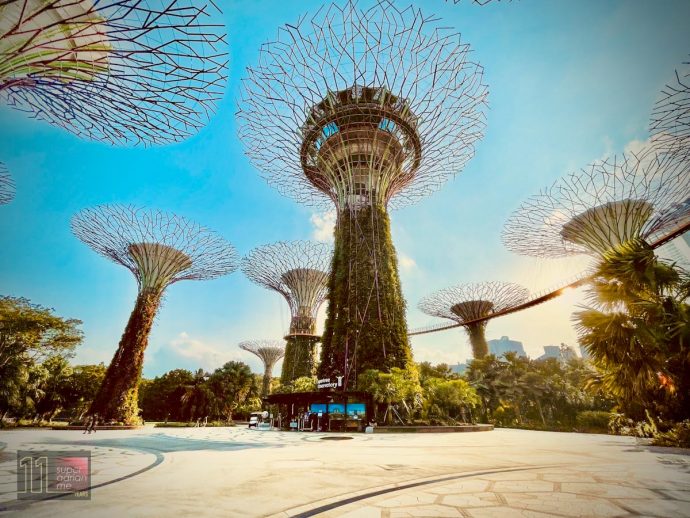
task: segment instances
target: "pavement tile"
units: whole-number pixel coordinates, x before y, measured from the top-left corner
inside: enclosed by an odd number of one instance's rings
[[[443,496],[442,503],[446,505],[454,506],[460,508],[465,508],[491,506],[495,506],[502,503],[495,493],[487,492],[479,492],[481,493],[463,494],[451,494]]]
[[[605,499],[587,497],[579,495],[556,493],[521,494],[507,494],[503,495],[507,504],[514,508],[554,514],[571,517],[612,517],[626,514],[624,510]]]
[[[477,492],[484,492],[489,485],[489,482],[484,480],[468,479],[460,481],[456,481],[437,486],[430,487],[428,490],[429,492],[441,495],[446,494],[472,493]]]
[[[614,498],[644,498],[655,499],[660,497],[657,494],[647,489],[640,487],[632,487],[619,484],[605,483],[575,483],[567,482],[561,484],[561,491],[583,495],[587,495],[602,496]]]
[[[491,490],[499,493],[518,492],[533,492],[546,491],[550,492],[554,490],[554,483],[546,481],[535,480],[531,481],[505,481],[502,480],[495,482]]]

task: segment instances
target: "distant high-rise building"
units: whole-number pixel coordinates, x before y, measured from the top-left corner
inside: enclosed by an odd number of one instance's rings
[[[544,360],[549,358],[553,358],[557,359],[561,362],[564,363],[572,359],[578,357],[575,351],[572,347],[565,344],[561,344],[560,346],[550,345],[544,347],[544,354],[539,357],[538,360]]]
[[[503,336],[499,339],[490,340],[487,342],[489,347],[489,353],[499,357],[508,352],[515,352],[518,356],[525,357],[527,356],[524,349],[522,342],[514,340],[510,340],[508,336]]]
[[[581,345],[579,347],[580,351],[580,355],[582,359],[586,360],[590,359],[591,356],[586,349],[586,348]]]
[[[464,374],[468,366],[467,363],[458,363],[458,364],[450,366],[451,371],[455,374],[460,375]]]

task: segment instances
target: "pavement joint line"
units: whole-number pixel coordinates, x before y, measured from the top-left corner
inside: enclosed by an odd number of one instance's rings
[[[369,488],[355,493],[354,495],[336,500],[338,496],[285,510],[268,516],[268,518],[281,518],[285,517],[300,518],[306,518],[317,515],[363,500],[397,491],[401,491],[417,487],[478,476],[519,471],[527,471],[555,467],[563,467],[560,463],[534,466],[514,466],[498,468],[488,470],[472,471],[458,474],[429,477],[411,482],[402,482],[386,485],[375,489]]]

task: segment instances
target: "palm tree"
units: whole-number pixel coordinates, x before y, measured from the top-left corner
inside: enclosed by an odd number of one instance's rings
[[[690,289],[687,272],[657,258],[651,248],[642,242],[629,242],[618,247],[606,254],[599,263],[588,295],[591,306],[573,316],[580,335],[580,343],[586,348],[599,372],[599,384],[623,403],[637,401],[647,408],[653,408],[669,417],[678,418],[690,415],[690,329],[690,310],[687,302]]]

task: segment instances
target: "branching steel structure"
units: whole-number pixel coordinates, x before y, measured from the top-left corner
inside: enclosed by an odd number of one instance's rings
[[[0,3],[0,101],[82,137],[118,144],[127,143],[159,144],[179,141],[194,133],[205,123],[217,100],[221,98],[226,77],[227,54],[223,27],[210,22],[210,13],[213,3],[199,3],[187,0],[8,0]]]
[[[281,28],[277,41],[262,46],[258,65],[248,69],[239,108],[240,136],[252,161],[280,192],[306,203],[320,205],[331,201],[337,209],[334,255],[329,284],[329,310],[322,344],[321,377],[343,375],[345,389],[366,369],[408,368],[412,362],[395,251],[390,236],[388,207],[404,205],[437,189],[445,180],[461,171],[474,152],[474,143],[481,137],[484,126],[483,110],[488,89],[482,82],[482,68],[470,60],[470,48],[454,33],[413,7],[401,8],[389,0],[383,0],[368,9],[360,9],[352,2],[324,6],[313,16]]]
[[[320,338],[316,332],[316,321],[317,313],[327,294],[328,275],[332,253],[330,245],[305,241],[292,241],[265,245],[252,250],[242,261],[241,269],[250,280],[266,288],[276,291],[284,297],[290,307],[291,317],[290,329],[286,337],[287,343],[280,383],[287,384],[299,377],[314,375],[316,366],[315,345]]]
[[[15,187],[14,182],[10,173],[5,164],[0,162],[0,205],[10,203],[14,199],[15,193]]]
[[[477,283],[463,284],[440,290],[422,299],[418,305],[419,309],[429,315],[453,320],[464,326],[469,336],[474,358],[482,358],[488,354],[488,346],[485,336],[485,330],[488,320],[475,321],[479,319],[483,319],[527,301],[529,294],[527,289],[514,283],[496,282]]]
[[[264,371],[262,387],[262,397],[269,396],[273,368],[278,361],[285,355],[285,348],[284,344],[277,340],[250,340],[239,343],[239,347],[244,350],[252,353],[259,357],[264,365]]]
[[[599,256],[625,242],[647,240],[655,234],[670,233],[687,223],[690,212],[690,162],[673,153],[667,153],[651,147],[637,155],[632,153],[597,162],[588,168],[564,177],[545,190],[527,200],[511,215],[504,228],[502,238],[507,248],[520,254],[547,257],[556,257],[580,254]]]
[[[90,413],[99,415],[102,419],[133,423],[138,419],[137,393],[144,355],[149,335],[165,289],[171,284],[183,280],[202,280],[215,278],[229,273],[236,269],[238,260],[234,248],[214,232],[173,214],[121,205],[105,205],[83,210],[74,216],[71,224],[73,233],[82,241],[100,254],[130,270],[138,282],[137,300],[115,354],[98,393],[91,406]]]
[[[682,155],[687,159],[690,154],[690,62],[685,62],[680,68],[675,71],[675,80],[667,85],[662,91],[659,99],[656,103],[653,110],[650,125],[650,129],[655,143]]]

